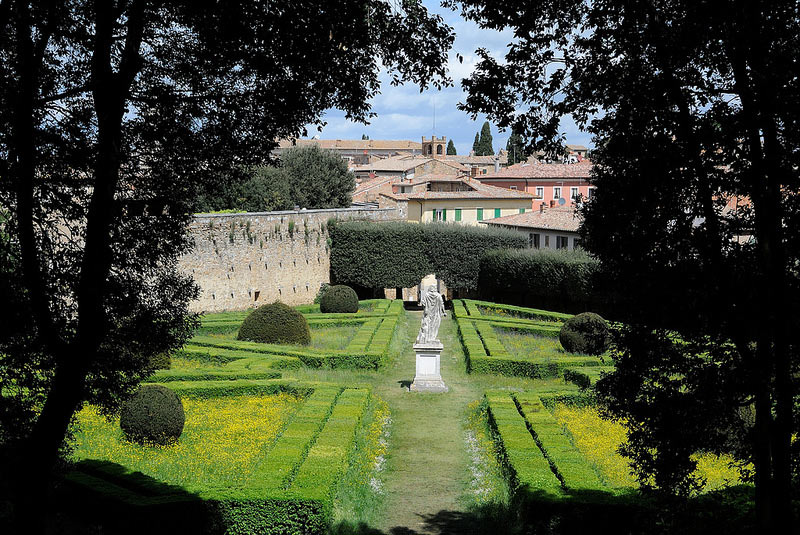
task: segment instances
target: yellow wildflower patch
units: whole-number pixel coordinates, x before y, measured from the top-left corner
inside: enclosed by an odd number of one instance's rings
[[[91,459],[110,461],[153,477],[162,482],[178,485],[190,490],[210,485],[221,486],[238,486],[246,480],[260,457],[264,455],[292,413],[298,408],[301,401],[293,395],[282,393],[276,395],[227,397],[208,399],[182,399],[187,420],[183,432],[177,444],[163,447],[144,446],[127,441],[123,436],[118,420],[108,421],[92,407],[86,407],[78,415],[79,430],[76,434],[76,445],[74,453],[76,460]]]
[[[638,486],[635,478],[632,474],[627,459],[617,453],[618,448],[626,439],[626,431],[622,424],[602,419],[596,410],[590,407],[576,408],[557,405],[554,411],[554,415],[558,422],[570,432],[576,446],[590,462],[595,464],[610,485],[621,488]],[[741,483],[741,472],[732,463],[733,459],[729,456],[705,453],[694,456],[698,464],[696,475],[706,480],[705,492]]]

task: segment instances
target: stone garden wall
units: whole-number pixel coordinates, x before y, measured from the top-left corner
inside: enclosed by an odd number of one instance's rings
[[[213,312],[228,310],[242,310],[279,300],[291,305],[312,303],[320,286],[330,281],[330,263],[327,221],[332,218],[343,220],[364,219],[380,221],[398,219],[397,209],[377,209],[347,208],[331,209],[229,214],[197,214],[189,228],[195,242],[194,250],[180,260],[181,270],[192,275],[202,290],[199,299],[192,303],[191,310]]]

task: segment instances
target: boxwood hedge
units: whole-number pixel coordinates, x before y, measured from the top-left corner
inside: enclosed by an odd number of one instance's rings
[[[417,285],[424,276],[434,273],[452,289],[475,290],[478,285],[478,275],[481,255],[488,249],[525,247],[528,241],[523,235],[510,230],[437,223],[411,224],[404,222],[373,222],[353,221],[349,222],[330,222],[330,233],[332,241],[331,256],[331,277],[338,283],[370,288],[388,288],[409,287]]]

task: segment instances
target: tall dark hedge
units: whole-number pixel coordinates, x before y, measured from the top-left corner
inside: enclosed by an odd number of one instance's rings
[[[424,276],[434,273],[451,289],[477,290],[481,256],[489,249],[526,247],[527,239],[524,235],[510,230],[443,223],[431,223],[415,224],[403,222],[376,222],[353,221],[349,222],[330,222],[330,233],[332,241],[331,260],[331,276],[337,283],[355,285],[370,288],[386,288],[409,287],[417,285]]]
[[[499,250],[489,251],[482,256],[480,263],[479,292],[482,298],[489,300],[537,307],[568,312],[578,312],[589,309],[602,309],[602,300],[598,294],[598,282],[600,274],[600,263],[583,250],[524,249],[520,250]]]

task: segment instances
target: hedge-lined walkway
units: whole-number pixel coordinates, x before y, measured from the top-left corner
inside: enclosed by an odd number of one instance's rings
[[[415,357],[411,344],[417,333],[421,319],[421,312],[407,312],[407,321],[400,324],[408,333],[396,333],[409,341],[407,351],[391,363],[384,373],[385,380],[382,385],[376,385],[376,393],[386,400],[390,407],[393,420],[390,453],[386,475],[386,508],[383,525],[377,526],[382,532],[395,534],[414,533],[471,533],[474,525],[460,501],[467,483],[469,461],[466,450],[462,422],[467,405],[482,396],[482,388],[465,373],[463,353],[457,335],[455,323],[450,314],[442,322],[439,336],[444,345],[441,363],[442,376],[451,391],[445,394],[426,394],[407,392],[405,386],[413,380],[415,369]]]

